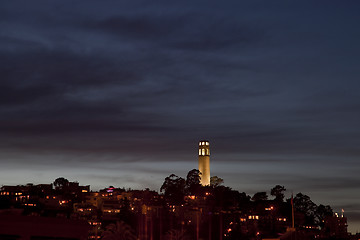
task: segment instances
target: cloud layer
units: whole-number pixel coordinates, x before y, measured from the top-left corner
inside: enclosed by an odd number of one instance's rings
[[[296,191],[308,193],[319,202],[341,207],[349,206],[350,227],[352,231],[360,230],[359,225],[357,186],[359,169],[360,103],[358,95],[360,73],[358,69],[360,31],[358,27],[360,4],[327,1],[326,5],[310,2],[297,3],[256,1],[250,3],[206,1],[159,2],[150,5],[147,1],[126,2],[110,1],[101,4],[97,1],[76,2],[66,1],[51,3],[47,1],[9,1],[0,3],[0,184],[22,184],[28,182],[49,182],[61,175],[99,188],[109,185],[158,189],[165,177],[172,173],[184,176],[189,169],[197,168],[196,147],[198,139],[209,138],[212,148],[212,173],[225,179],[226,184],[238,190],[253,192],[267,190],[278,183]]]

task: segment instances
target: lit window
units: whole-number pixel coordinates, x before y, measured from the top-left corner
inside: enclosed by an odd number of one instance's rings
[[[201,155],[201,149],[199,149],[199,155]]]
[[[202,149],[202,154],[204,157],[205,153],[205,149]]]
[[[206,145],[209,145],[209,142],[206,142]]]

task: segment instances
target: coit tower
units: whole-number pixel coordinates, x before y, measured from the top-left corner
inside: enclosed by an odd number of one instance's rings
[[[199,170],[201,174],[201,178],[200,182],[202,186],[210,185],[210,150],[209,141],[205,140],[201,140],[200,142],[199,140],[199,153],[198,151],[199,157],[198,163],[199,165],[198,170]]]

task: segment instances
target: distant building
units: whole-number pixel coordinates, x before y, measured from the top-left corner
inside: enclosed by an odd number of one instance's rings
[[[349,235],[347,229],[348,225],[347,224],[347,218],[343,216],[339,216],[336,214],[333,216],[327,216],[324,220],[324,226],[322,230],[322,234],[324,238],[341,239],[348,239]]]
[[[32,194],[43,195],[50,194],[52,191],[52,184],[42,184],[34,185],[30,183],[26,185],[8,186],[2,186],[0,189],[0,195],[3,195],[15,197],[19,196]]]
[[[209,141],[203,140],[201,141],[199,141],[199,153],[198,151],[199,158],[198,162],[199,166],[198,169],[199,170],[201,174],[201,178],[200,182],[202,186],[210,185],[210,150]]]

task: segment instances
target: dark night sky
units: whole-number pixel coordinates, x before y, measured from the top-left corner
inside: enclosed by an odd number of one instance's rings
[[[50,183],[60,175],[96,190],[111,185],[122,187],[159,189],[165,177],[173,173],[185,177],[188,171],[197,167],[197,141],[204,138],[210,140],[212,153],[211,162],[212,174],[224,178],[226,185],[251,195],[258,191],[268,191],[278,183],[288,188],[287,194],[301,192],[310,196],[315,203],[330,204],[336,212],[344,208],[353,232],[360,231],[360,147],[360,100],[359,95],[360,81],[360,1],[354,1],[220,1],[27,1],[4,0],[0,5],[0,184]]]

